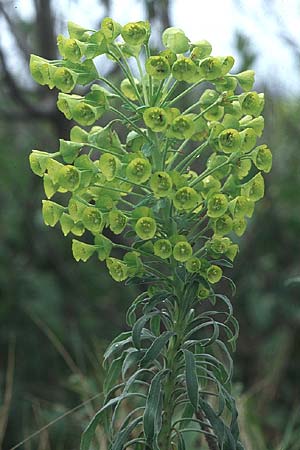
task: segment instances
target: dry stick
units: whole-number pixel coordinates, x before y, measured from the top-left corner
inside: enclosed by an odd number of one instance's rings
[[[50,328],[40,319],[36,316],[28,312],[28,313],[35,324],[44,332],[60,355],[62,356],[65,361],[71,372],[76,373],[81,377],[79,378],[84,378],[84,375],[64,346]]]
[[[14,372],[15,366],[15,338],[13,337],[10,342],[9,346],[8,355],[8,362],[7,366],[5,388],[3,405],[0,410],[0,450],[2,449],[2,445],[8,421],[9,411],[10,406],[12,397],[13,385]]]
[[[69,368],[70,368],[71,372],[78,374],[81,380],[83,386],[87,386],[86,378],[83,373],[73,359],[66,349],[57,337],[49,327],[40,319],[29,312],[27,312],[36,325],[44,332],[58,352],[63,358]],[[90,419],[93,417],[94,413],[93,409],[88,405],[87,406],[86,410]],[[87,397],[85,393],[81,396],[85,399]],[[97,436],[97,438],[100,442],[100,436]]]
[[[219,447],[217,442],[217,438],[215,438],[208,434],[206,434],[204,435],[208,446],[210,450],[219,450]],[[196,411],[196,415],[197,419],[202,421],[206,421],[206,418],[201,410]],[[211,427],[203,425],[203,430],[208,432],[211,433],[212,431]]]
[[[43,430],[40,435],[39,441],[38,448],[37,450],[47,450],[47,448],[50,448],[50,444],[48,431],[47,430]],[[41,409],[40,404],[38,400],[35,400],[35,401],[32,405],[34,416],[38,425],[41,426],[42,424]]]
[[[37,436],[42,432],[59,421],[70,415],[78,410],[84,406],[88,403],[94,400],[100,396],[104,394],[101,392],[92,397],[76,406],[73,408],[67,411],[63,414],[54,419],[44,426],[30,435],[28,436],[23,440],[14,446],[9,449],[10,450],[15,450],[24,444],[28,442],[33,438]]]

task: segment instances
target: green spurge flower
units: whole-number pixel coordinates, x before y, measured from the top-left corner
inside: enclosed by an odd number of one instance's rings
[[[114,280],[119,281],[123,281],[127,278],[128,274],[128,269],[127,265],[120,261],[115,258],[110,257],[106,259],[106,263],[110,274]]]
[[[129,79],[125,78],[127,79],[122,80],[120,87],[124,95],[131,100],[134,101],[138,100],[137,90],[139,90],[139,82],[138,80],[134,78],[133,80],[134,82],[134,86],[132,83]]]
[[[109,224],[110,228],[115,234],[119,234],[123,231],[125,227],[127,222],[127,218],[126,217],[121,211],[115,210],[111,210],[109,213]]]
[[[144,22],[136,22],[134,23],[129,23],[125,25],[122,29],[121,34],[125,42],[133,46],[142,44],[145,42],[147,38],[148,32],[147,28],[148,28],[147,24]]]
[[[73,255],[76,261],[81,261],[86,262],[93,254],[96,250],[95,246],[73,239],[72,244],[72,249]]]
[[[77,189],[79,187],[80,181],[80,173],[77,168],[71,165],[65,165],[60,168],[58,175],[58,181],[59,185],[69,191],[73,191]]]
[[[170,127],[167,134],[169,137],[173,137],[179,139],[187,139],[192,137],[195,131],[195,123],[194,123],[192,118],[188,115],[178,115],[173,121],[170,125]]]
[[[108,181],[110,181],[114,179],[121,164],[120,160],[115,156],[111,154],[105,153],[103,154],[102,154],[99,160],[99,167],[103,174],[104,174]]]
[[[157,197],[165,197],[169,195],[172,191],[172,179],[170,175],[166,172],[165,172],[160,171],[153,174],[150,181],[150,185],[152,190]]]
[[[183,187],[178,190],[174,195],[173,201],[175,208],[179,209],[180,210],[191,210],[195,208],[198,204],[200,200],[200,196],[196,191],[196,190],[188,186],[187,187]]]
[[[129,162],[127,166],[126,171],[126,175],[129,181],[136,183],[143,183],[147,181],[150,177],[151,173],[151,165],[149,161],[147,159],[143,158],[136,158]]]
[[[220,217],[227,211],[228,205],[228,200],[225,194],[219,194],[215,193],[209,198],[208,203],[207,214],[209,217],[216,218]]]
[[[92,232],[97,232],[101,230],[102,228],[103,221],[102,219],[102,215],[100,211],[94,207],[87,207],[83,210],[82,219],[84,225],[85,225],[86,229],[90,230]]]
[[[156,79],[161,80],[165,79],[169,74],[170,72],[170,67],[167,59],[162,56],[152,56],[147,60],[145,68],[146,68],[147,73]]]
[[[211,265],[207,271],[207,278],[209,282],[213,284],[218,282],[221,280],[222,274],[222,270],[219,266],[213,265]]]
[[[241,145],[241,137],[238,131],[234,129],[228,129],[223,131],[222,131],[219,136],[219,144],[221,148],[225,153],[229,153],[234,152],[239,150]]]
[[[53,81],[56,87],[62,91],[67,93],[72,91],[76,85],[77,76],[76,73],[66,68],[58,68],[54,71],[53,76]]]
[[[175,259],[176,260],[180,262],[184,262],[189,260],[192,255],[192,249],[191,245],[187,242],[186,241],[182,241],[176,243],[173,250],[173,255]]]
[[[144,240],[151,239],[154,237],[156,230],[156,223],[154,219],[150,217],[143,217],[139,218],[135,226],[135,229],[137,236]]]
[[[203,78],[207,80],[213,80],[220,77],[222,74],[222,62],[217,58],[209,56],[201,61],[200,64],[200,71],[202,75]]]
[[[169,258],[172,254],[172,246],[169,240],[165,239],[160,239],[156,241],[155,242],[153,247],[154,253],[157,257],[158,256],[163,259]]]
[[[156,132],[164,131],[167,128],[168,124],[168,116],[167,112],[163,109],[158,107],[153,107],[146,109],[146,110],[143,115],[144,120],[146,125],[152,130]]]
[[[265,145],[262,145],[258,147],[251,153],[252,159],[255,165],[258,169],[263,171],[267,173],[270,172],[272,165],[272,154],[269,148]]]
[[[151,30],[148,22],[138,21],[122,25],[108,17],[103,19],[100,30],[86,29],[72,22],[68,24],[69,36],[58,36],[58,46],[62,59],[53,62],[32,54],[29,68],[36,83],[60,90],[56,106],[66,118],[80,124],[72,127],[69,138],[60,139],[55,153],[34,149],[29,159],[32,171],[42,179],[46,197],[43,201],[42,212],[45,224],[52,227],[58,224],[64,235],[73,235],[72,250],[75,260],[85,262],[94,255],[104,264],[115,281],[138,284],[146,288],[130,306],[127,316],[128,330],[114,340],[105,353],[104,363],[107,373],[104,403],[83,434],[80,450],[91,450],[94,431],[99,423],[104,427],[108,450],[141,449],[171,450],[189,448],[188,432],[194,425],[200,423],[198,431],[206,437],[209,448],[243,450],[238,431],[236,406],[230,391],[232,361],[229,350],[233,349],[237,336],[237,326],[229,299],[218,292],[221,280],[227,282],[227,273],[240,249],[234,239],[244,234],[257,202],[264,197],[264,180],[262,172],[270,172],[273,156],[266,144],[256,144],[264,130],[264,95],[253,90],[254,72],[249,70],[236,74],[230,73],[234,63],[233,56],[215,56],[210,43],[204,40],[191,42],[181,29],[171,27],[163,32],[162,39],[165,49],[157,54],[150,49],[149,42]],[[122,77],[117,83],[98,74],[94,59],[97,55],[106,55],[109,61],[121,69]],[[90,85],[85,95],[74,94],[77,85]],[[196,103],[185,105],[194,96]],[[107,124],[106,111],[112,119]],[[126,408],[122,409],[123,400],[128,402]],[[194,90],[199,84],[201,95]],[[184,109],[179,102],[185,97]]]
[[[172,74],[176,80],[181,81],[189,82],[193,82],[195,77],[197,73],[197,67],[195,63],[189,58],[183,58],[179,59],[173,64],[172,69]]]
[[[162,41],[164,45],[175,53],[182,54],[180,53],[185,53],[189,48],[189,41],[184,32],[184,31],[178,28],[174,27],[170,27],[165,30],[162,35]]]
[[[191,53],[191,58],[194,60],[199,61],[205,58],[210,55],[212,51],[212,47],[210,43],[205,40],[201,40],[203,41],[198,41],[192,44],[191,46],[192,50]]]
[[[187,271],[191,273],[195,273],[199,271],[201,266],[201,262],[199,258],[195,257],[191,257],[193,258],[188,259],[185,266],[186,266]]]

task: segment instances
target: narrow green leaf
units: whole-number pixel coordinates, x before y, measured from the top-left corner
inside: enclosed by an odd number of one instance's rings
[[[200,398],[200,405],[206,417],[209,421],[218,439],[218,442],[222,450],[237,450],[237,442],[232,435],[229,429],[225,424],[221,418],[217,415],[209,404],[204,400]]]
[[[186,450],[185,442],[184,438],[180,432],[177,433],[178,439],[178,450]]]
[[[174,332],[166,331],[160,336],[155,339],[145,354],[141,361],[141,364],[145,365],[151,361],[155,360],[160,354],[162,350],[165,346],[169,340],[171,336],[174,336]]]
[[[142,421],[142,417],[138,417],[130,423],[123,429],[118,432],[114,441],[111,447],[111,450],[123,450],[124,446],[128,440],[129,437],[132,432],[137,425]]]
[[[187,350],[183,350],[185,359],[185,377],[186,381],[187,393],[191,403],[197,411],[198,408],[199,396],[199,391],[197,375],[195,359],[194,355],[191,351]]]
[[[104,354],[103,361],[103,365],[104,367],[107,361],[107,360],[117,352],[123,350],[124,346],[131,342],[132,341],[131,332],[123,332],[114,339],[107,349]]]
[[[113,406],[118,403],[119,400],[121,396],[112,399],[105,404],[94,416],[84,431],[81,438],[80,449],[81,450],[89,450],[89,449],[97,427],[100,423],[102,419],[104,412],[111,406]]]
[[[137,321],[134,325],[132,331],[132,340],[136,348],[139,349],[141,348],[141,340],[142,332],[143,328],[149,319],[151,319],[154,315],[160,313],[158,312],[152,312],[154,313],[150,313],[143,316],[139,319]]]
[[[136,298],[129,308],[126,315],[126,321],[129,326],[132,327],[136,319],[136,316],[135,311],[137,307],[147,299],[147,293],[143,292],[143,293],[136,297]]]
[[[124,355],[123,353],[123,355],[116,359],[110,364],[109,369],[106,375],[103,387],[104,394],[106,395],[119,379],[121,374],[121,368],[123,363]]]
[[[150,328],[152,332],[155,336],[159,336],[160,334],[161,324],[161,320],[160,315],[157,315],[153,317],[150,322]]]
[[[124,379],[128,370],[140,360],[144,354],[142,351],[132,348],[130,349],[129,349],[127,354],[123,362],[122,369],[122,378]]]
[[[228,297],[222,294],[215,294],[215,297],[221,299],[225,304],[228,308],[229,312],[229,315],[232,316],[233,312],[232,304],[231,303]]]
[[[193,405],[192,407],[191,403],[187,403],[182,414],[182,418],[187,419],[191,419],[193,416],[195,411]],[[187,422],[181,422],[179,426],[179,430],[183,428],[184,428],[184,423],[186,426]]]
[[[144,428],[144,432],[148,443],[151,444],[160,431],[161,425],[161,415],[162,411],[161,390],[162,389],[161,382],[162,378],[166,375],[167,371],[165,370],[158,372],[153,378],[149,390],[146,403],[144,414],[143,422]]]

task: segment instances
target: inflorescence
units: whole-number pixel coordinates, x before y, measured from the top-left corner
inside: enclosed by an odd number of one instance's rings
[[[182,30],[170,27],[161,35],[165,49],[153,57],[149,49],[150,27],[148,22],[127,23],[124,27],[109,18],[104,18],[99,31],[85,29],[71,22],[68,25],[69,37],[58,36],[58,49],[63,59],[50,61],[32,54],[30,65],[32,76],[40,84],[59,89],[57,107],[67,118],[78,123],[71,129],[70,140],[60,139],[56,153],[34,150],[29,157],[32,171],[43,179],[47,200],[43,200],[43,215],[45,223],[52,227],[60,223],[63,235],[74,234],[72,248],[75,261],[86,261],[95,253],[101,261],[105,261],[110,274],[117,282],[136,277],[157,281],[171,277],[175,267],[184,267],[187,277],[196,275],[202,278],[197,298],[204,299],[210,296],[212,285],[222,278],[222,266],[230,265],[238,251],[238,244],[233,241],[235,235],[240,236],[245,232],[248,218],[252,216],[255,203],[264,196],[264,181],[262,173],[271,171],[272,154],[266,145],[256,143],[263,133],[264,121],[261,115],[264,104],[264,95],[251,90],[254,83],[254,72],[249,70],[236,74],[229,73],[235,63],[232,56],[219,57],[211,55],[212,47],[206,40],[191,43]],[[109,60],[118,64],[125,77],[118,85],[100,75],[92,59],[105,54]],[[203,88],[193,104],[184,110],[178,109],[179,102],[201,83]],[[96,124],[106,113],[115,116],[105,127]],[[79,85],[88,86],[88,93],[82,95],[71,93]],[[124,243],[115,242],[111,235],[124,234]],[[65,199],[61,204],[52,200],[56,194]],[[125,143],[121,141],[116,129],[126,134]],[[119,256],[121,248],[124,254],[121,260]],[[79,240],[87,232],[87,239]]]

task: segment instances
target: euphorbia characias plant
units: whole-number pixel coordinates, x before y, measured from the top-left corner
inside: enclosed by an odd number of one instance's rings
[[[229,299],[218,291],[218,284],[224,276],[223,271],[231,267],[239,248],[234,239],[244,233],[257,201],[264,196],[264,180],[262,173],[271,170],[272,154],[265,144],[256,145],[265,127],[262,112],[265,97],[252,90],[255,72],[249,70],[235,74],[230,73],[235,61],[232,56],[211,56],[212,48],[208,41],[191,42],[180,28],[167,28],[162,35],[163,50],[153,56],[149,48],[150,26],[148,22],[133,22],[123,26],[106,17],[97,31],[83,28],[71,21],[68,25],[69,37],[58,36],[58,46],[62,59],[50,61],[32,54],[30,65],[32,76],[38,83],[59,89],[57,108],[69,119],[78,123],[71,130],[69,140],[60,139],[56,153],[34,150],[29,159],[33,172],[43,179],[46,197],[42,209],[45,223],[52,227],[59,223],[64,235],[74,234],[72,249],[75,261],[86,261],[94,255],[104,262],[113,280],[140,285],[143,290],[132,303],[127,314],[128,330],[117,336],[106,351],[103,362],[107,372],[104,388],[104,403],[83,433],[80,450],[90,450],[97,425],[104,427],[109,449],[188,450],[187,435],[203,435],[202,448],[231,450],[244,448],[240,442],[235,401],[231,394],[232,361],[230,351],[234,349],[238,328]],[[118,85],[99,73],[93,61],[99,55],[105,55],[122,69],[123,79]],[[96,123],[108,112],[115,117],[103,127]],[[185,96],[195,102],[183,110],[178,107]],[[77,85],[87,86],[84,96],[73,92]],[[59,201],[52,201],[57,192]],[[121,140],[116,129],[125,137]]]

